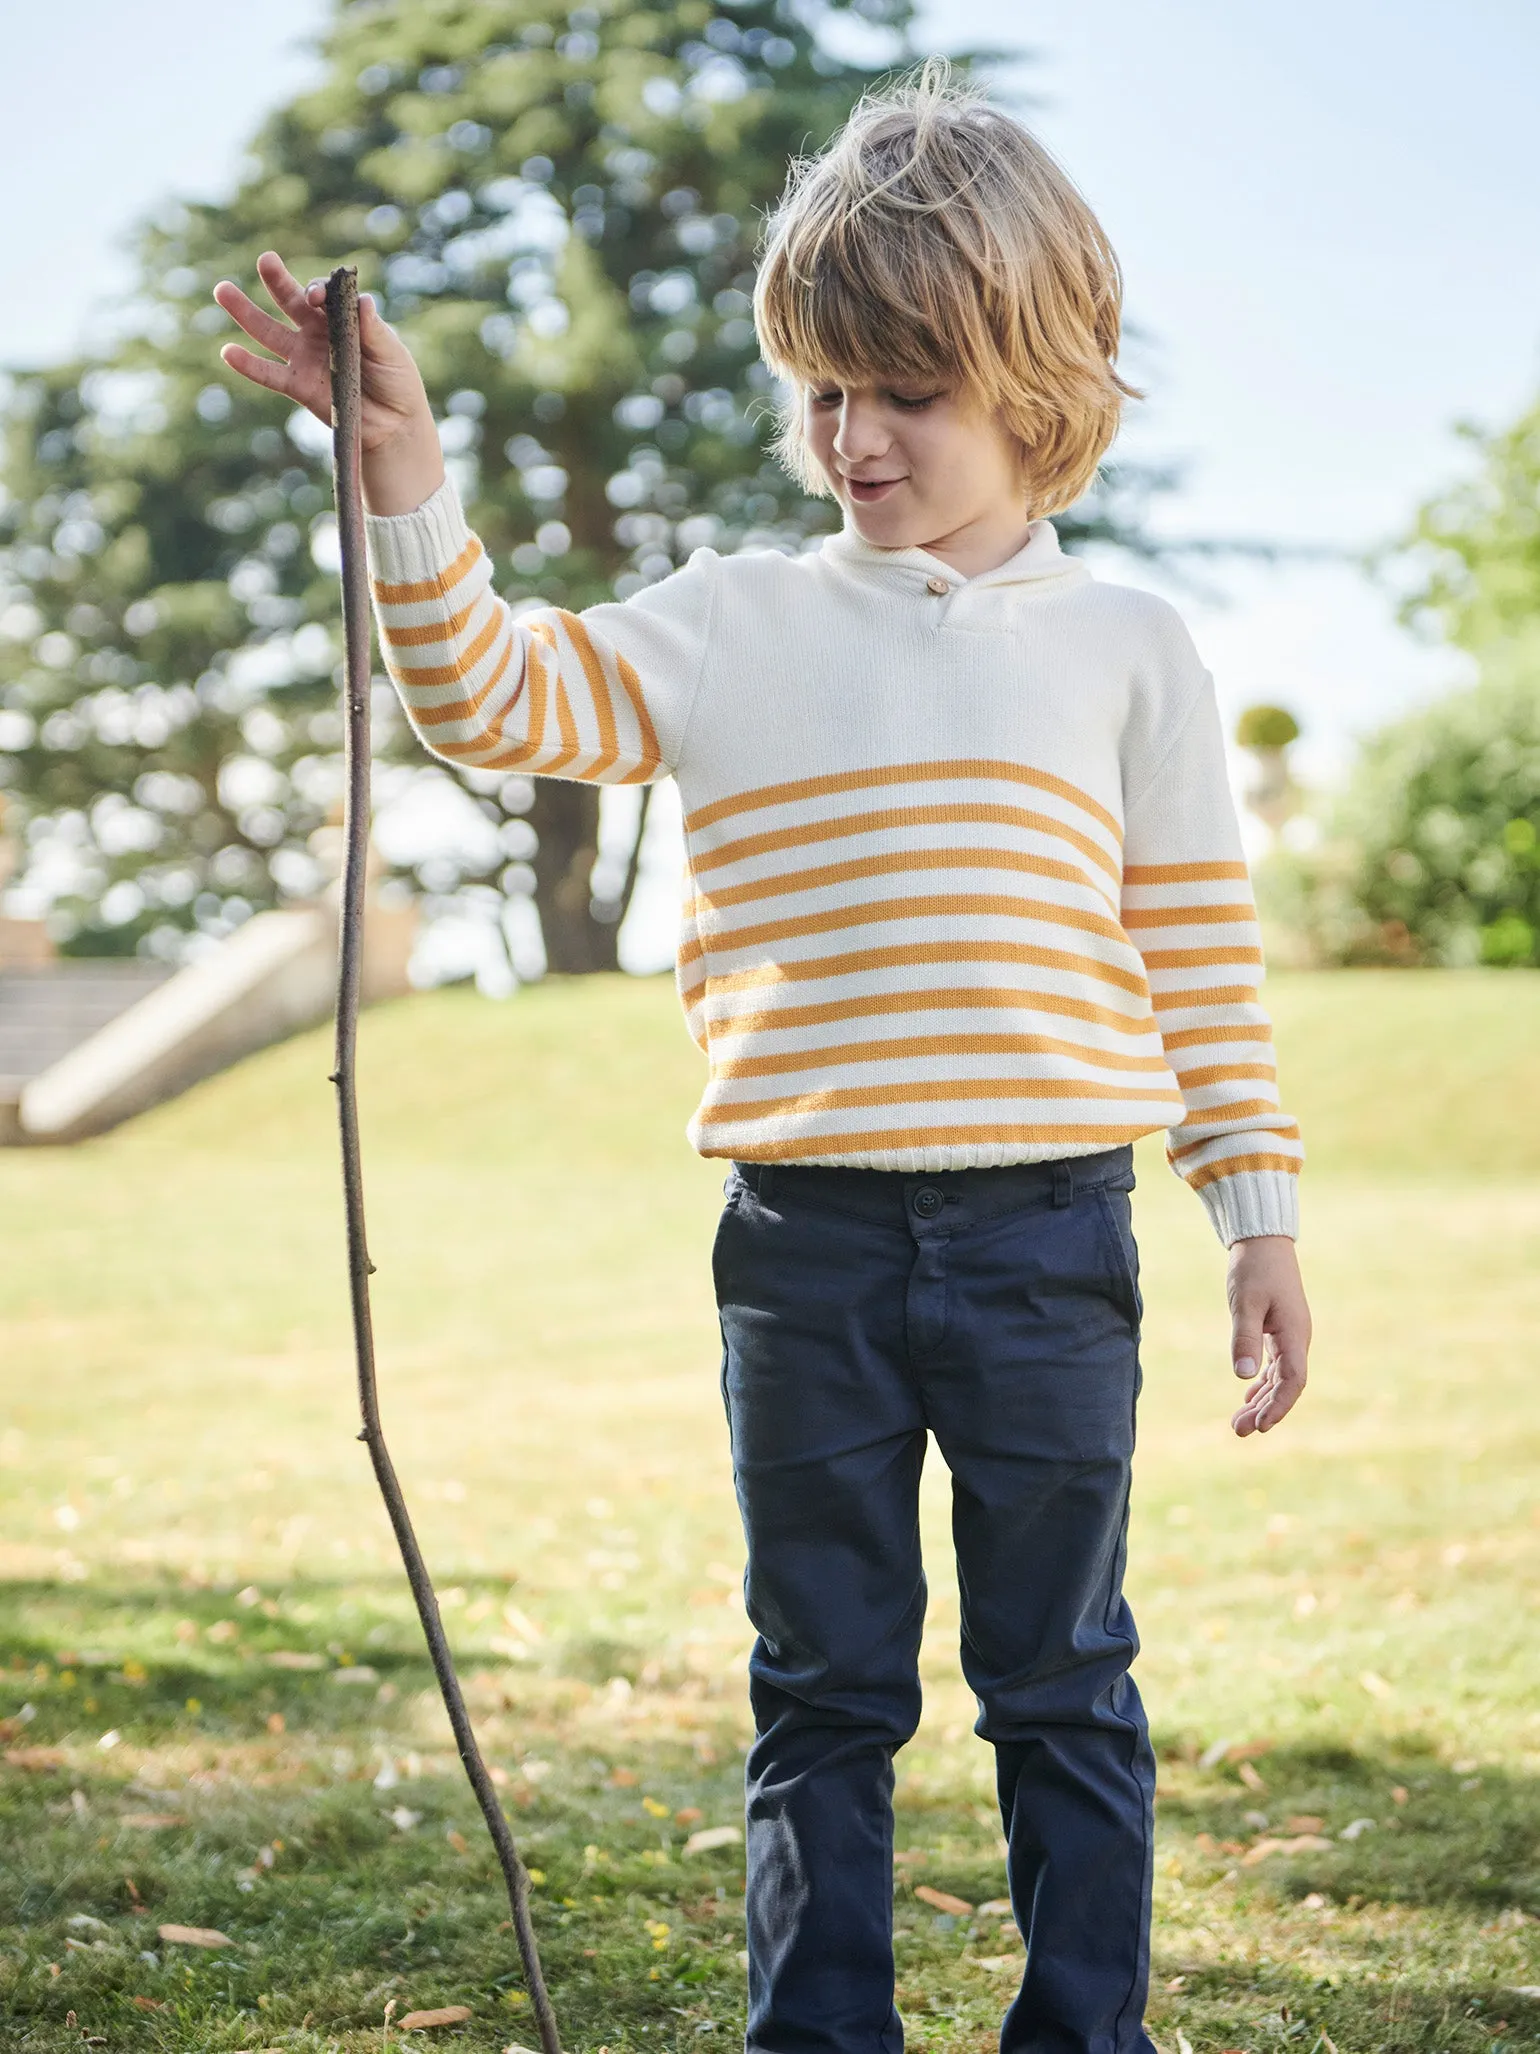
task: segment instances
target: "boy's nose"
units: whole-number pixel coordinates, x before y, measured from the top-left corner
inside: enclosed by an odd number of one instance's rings
[[[847,400],[840,410],[839,423],[833,443],[834,454],[844,463],[855,464],[883,454],[889,445],[890,438],[884,430],[876,410]]]

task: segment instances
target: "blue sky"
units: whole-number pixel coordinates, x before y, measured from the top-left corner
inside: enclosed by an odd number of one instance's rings
[[[1037,98],[1029,116],[1099,208],[1125,263],[1129,311],[1142,333],[1130,361],[1151,395],[1127,433],[1130,451],[1182,460],[1187,487],[1160,516],[1169,533],[1263,537],[1361,552],[1403,527],[1418,500],[1468,461],[1450,430],[1460,417],[1496,423],[1516,414],[1540,382],[1540,186],[1524,156],[1540,62],[1540,11],[1528,0],[1468,0],[1457,10],[1430,0],[1295,0],[1287,9],[1236,6],[1233,0],[947,0],[924,8],[919,47],[1030,47],[1035,58],[1009,78]],[[0,95],[0,179],[11,200],[0,255],[0,361],[38,360],[67,349],[88,329],[92,306],[124,283],[123,231],[163,195],[227,185],[254,121],[311,75],[303,40],[323,18],[322,0],[267,0],[259,10],[210,9],[204,0],[64,1],[11,18]],[[1358,731],[1455,673],[1447,655],[1420,648],[1393,625],[1388,600],[1350,566],[1207,570],[1208,595],[1177,592],[1229,706],[1282,697],[1305,717],[1310,763],[1326,775]]]

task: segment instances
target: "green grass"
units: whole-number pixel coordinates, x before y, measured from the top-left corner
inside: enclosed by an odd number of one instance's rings
[[[473,2019],[436,2037],[485,2051],[532,2040],[496,1872],[453,1755],[355,1426],[325,1037],[282,1046],[127,1129],[76,1151],[0,1154],[5,1421],[0,1430],[0,1732],[0,2046],[26,2048],[365,2050],[382,2047],[385,2010],[468,2003]],[[1131,1584],[1147,1647],[1138,1667],[1162,1757],[1153,2030],[1163,2048],[1470,2054],[1540,2039],[1540,1716],[1534,1643],[1536,1409],[1529,1366],[1540,1303],[1540,979],[1517,974],[1282,977],[1272,986],[1287,1092],[1312,1146],[1304,1249],[1318,1320],[1315,1388],[1283,1432],[1243,1446],[1230,1439],[1222,1258],[1199,1209],[1145,1147],[1137,1206],[1150,1311]],[[683,1855],[690,1827],[738,1820],[747,1641],[705,1259],[722,1177],[682,1142],[699,1063],[662,981],[534,989],[503,1007],[451,992],[383,1008],[366,1021],[362,1087],[385,1417],[492,1760],[538,1884],[541,1938],[571,2054],[727,2046],[742,2031],[741,1849]],[[922,1881],[979,1905],[1004,1893],[989,1768],[957,1670],[943,1475],[932,1465],[925,1508],[934,1597],[924,1656],[926,1722],[899,1764],[898,1975],[911,2046],[942,2054],[991,2045],[1019,1947],[997,1916],[947,1919],[912,1894]],[[161,1922],[222,1929],[229,1949],[162,1945]],[[1247,1857],[1267,1839],[1324,1843]]]

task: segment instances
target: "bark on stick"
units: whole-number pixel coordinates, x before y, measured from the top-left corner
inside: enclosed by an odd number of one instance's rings
[[[371,624],[360,469],[361,363],[356,269],[338,268],[326,285],[334,435],[334,486],[339,531],[345,648],[344,714],[346,783],[334,1083],[337,1088],[352,1316],[362,1432],[401,1554],[459,1755],[487,1825],[507,1887],[513,1926],[544,2054],[561,2054],[557,2027],[542,1973],[529,1905],[529,1880],[473,1731],[432,1585],[388,1449],[380,1422],[368,1278],[372,1272],[366,1241],[355,1065],[361,982],[370,805]]]

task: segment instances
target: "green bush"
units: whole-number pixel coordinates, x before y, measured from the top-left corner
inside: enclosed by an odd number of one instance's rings
[[[1267,909],[1284,925],[1303,933],[1316,959],[1333,963],[1540,966],[1540,632],[1539,628],[1496,658],[1483,679],[1387,726],[1366,741],[1346,789],[1329,811],[1323,845],[1307,854],[1274,858],[1266,880]]]

